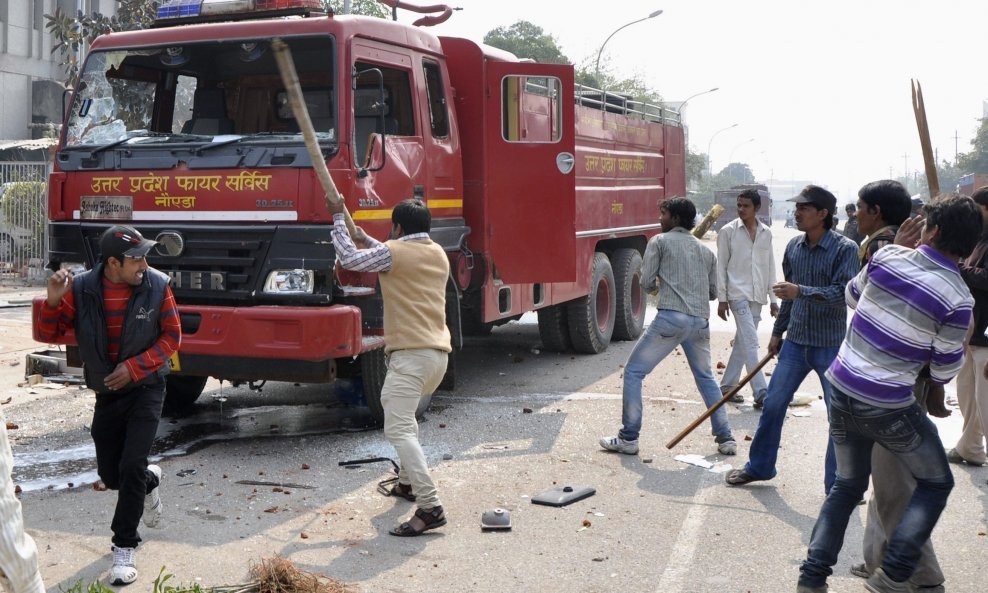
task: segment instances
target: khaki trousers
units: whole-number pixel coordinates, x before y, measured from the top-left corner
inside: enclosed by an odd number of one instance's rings
[[[882,565],[889,537],[896,527],[916,487],[916,482],[907,468],[891,453],[883,447],[875,445],[872,452],[872,496],[868,502],[867,519],[863,539],[863,556],[868,572],[872,573]],[[909,582],[918,587],[931,587],[942,584],[945,579],[931,541],[927,540],[921,548],[921,555]],[[920,378],[914,388],[914,395],[921,406],[926,410],[926,381]]]
[[[435,391],[445,374],[448,358],[447,352],[433,349],[394,350],[388,355],[387,373],[382,391],[381,400],[384,411],[384,435],[396,451],[400,461],[399,482],[411,485],[418,507],[425,510],[431,509],[441,504],[420,443],[418,425],[415,416],[421,398]]]
[[[977,463],[984,463],[988,460],[986,456],[985,437],[988,433],[988,382],[982,373],[988,357],[988,347],[968,345],[965,349],[965,360],[957,378],[957,393],[958,405],[963,418],[963,426],[961,436],[955,446],[956,451],[966,460]]]

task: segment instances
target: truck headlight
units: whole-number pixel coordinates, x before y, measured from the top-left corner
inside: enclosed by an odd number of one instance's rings
[[[297,269],[291,270],[275,270],[269,273],[265,282],[263,292],[270,294],[313,294],[314,274],[313,270]]]

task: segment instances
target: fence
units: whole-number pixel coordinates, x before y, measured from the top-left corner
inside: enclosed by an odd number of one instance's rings
[[[47,276],[45,265],[47,261],[47,181],[49,170],[47,163],[31,162],[0,162],[0,284],[11,285],[42,284]]]

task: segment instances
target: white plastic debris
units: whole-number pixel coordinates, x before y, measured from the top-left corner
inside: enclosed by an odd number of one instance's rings
[[[696,454],[682,454],[674,457],[674,460],[706,469],[712,468],[714,464],[707,460],[703,456]]]
[[[796,392],[792,400],[789,405],[790,407],[807,406],[811,405],[815,401],[817,400],[817,397],[812,394],[804,392]]]

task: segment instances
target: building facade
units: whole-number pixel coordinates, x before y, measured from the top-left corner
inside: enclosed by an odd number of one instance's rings
[[[62,82],[65,77],[58,54],[51,54],[55,42],[46,29],[46,14],[54,14],[57,8],[68,14],[75,14],[80,10],[86,14],[97,12],[104,14],[115,14],[117,0],[0,0],[0,140],[39,138],[62,122]]]

